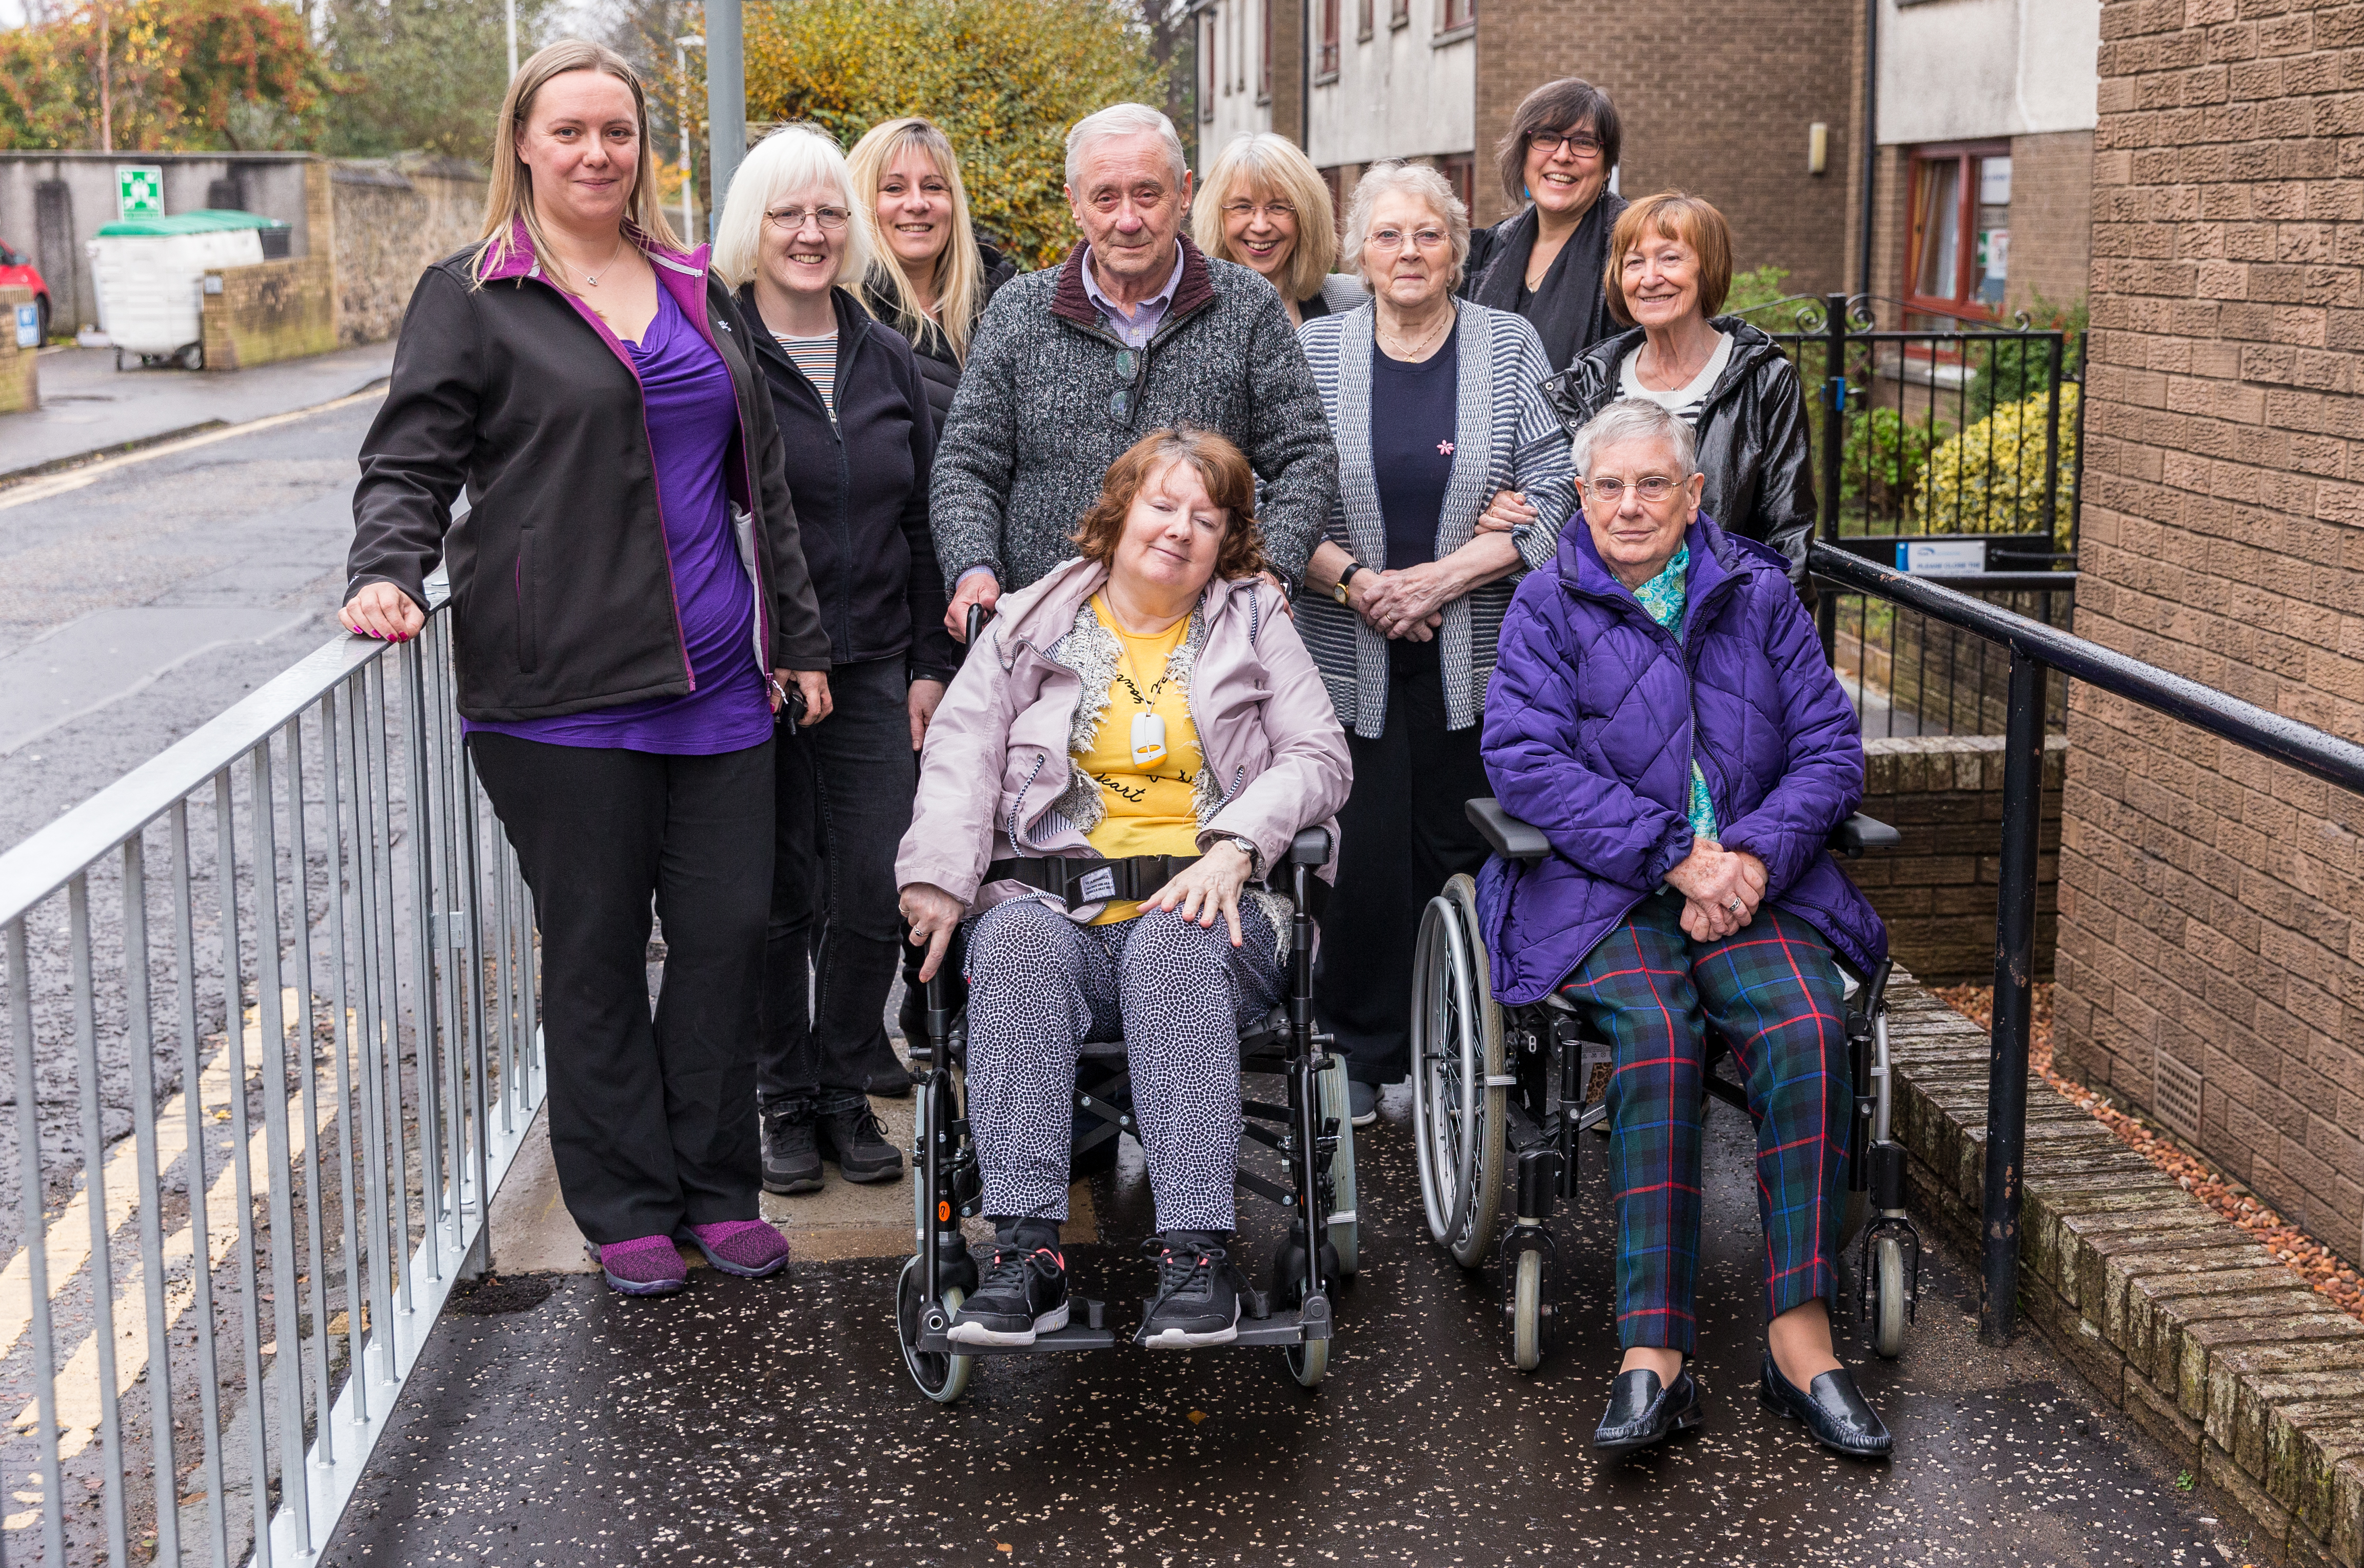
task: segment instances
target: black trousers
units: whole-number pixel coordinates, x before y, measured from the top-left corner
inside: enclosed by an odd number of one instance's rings
[[[892,659],[837,665],[830,672],[834,711],[820,724],[777,737],[776,850],[767,937],[759,1094],[765,1107],[802,1100],[823,1109],[859,1101],[868,1089],[909,1081],[884,1028],[884,1012],[901,948],[894,862],[899,841],[912,820],[918,755],[910,749],[905,660]]]
[[[708,757],[560,746],[478,732],[467,740],[476,768],[532,891],[542,947],[542,1021],[549,1061],[549,1134],[564,1202],[586,1239],[600,1245],[677,1231],[685,1225],[758,1218],[759,1177],[754,1061],[766,911],[773,873],[773,743]],[[652,900],[667,942],[660,996],[652,1018],[646,966]]]
[[[1421,913],[1451,875],[1481,868],[1489,851],[1464,811],[1466,799],[1491,794],[1479,756],[1480,727],[1448,731],[1437,643],[1393,642],[1384,732],[1376,740],[1347,734],[1355,780],[1348,802],[1339,814],[1341,841],[1336,880],[1321,918],[1321,940],[1314,977],[1314,1006],[1320,1025],[1334,1034],[1350,1078],[1379,1085],[1399,1082],[1408,1073],[1411,973]]]

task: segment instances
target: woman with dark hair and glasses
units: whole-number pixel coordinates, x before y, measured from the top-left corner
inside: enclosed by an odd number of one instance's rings
[[[1604,299],[1603,273],[1611,229],[1626,204],[1607,187],[1620,157],[1622,130],[1616,108],[1604,92],[1580,79],[1566,78],[1537,87],[1518,106],[1511,128],[1497,148],[1502,189],[1522,210],[1491,228],[1474,232],[1463,294],[1476,304],[1519,314],[1535,327],[1552,371],[1564,370],[1576,357],[1615,328]]]

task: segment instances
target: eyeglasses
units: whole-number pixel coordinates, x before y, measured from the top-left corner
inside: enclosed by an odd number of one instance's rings
[[[1395,252],[1403,249],[1407,242],[1422,250],[1434,250],[1448,243],[1450,239],[1444,231],[1433,228],[1422,228],[1407,236],[1403,231],[1390,228],[1373,231],[1366,237],[1366,246],[1385,252]]]
[[[1630,486],[1645,505],[1655,505],[1663,501],[1678,488],[1678,482],[1669,476],[1652,474],[1633,482]],[[1604,505],[1613,506],[1621,504],[1629,484],[1614,475],[1582,481],[1584,490]]]
[[[801,230],[809,217],[825,232],[836,232],[844,229],[851,214],[844,208],[825,206],[810,209],[797,207],[772,210],[766,214],[767,220],[784,233],[794,234]]]
[[[1149,357],[1144,350],[1121,349],[1115,359],[1115,373],[1129,383],[1110,395],[1109,412],[1111,422],[1120,427],[1130,427],[1143,402]]]
[[[1564,149],[1571,158],[1589,160],[1600,154],[1603,150],[1602,142],[1589,131],[1556,132],[1539,131],[1531,136],[1529,144],[1532,149],[1545,150],[1547,157]]]
[[[1221,209],[1227,218],[1235,219],[1254,217],[1276,222],[1293,220],[1297,214],[1293,205],[1285,201],[1274,201],[1260,204],[1239,200],[1225,204]]]

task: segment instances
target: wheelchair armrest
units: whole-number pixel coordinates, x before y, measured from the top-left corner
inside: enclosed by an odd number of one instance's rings
[[[1897,848],[1901,842],[1901,833],[1891,826],[1858,813],[1845,819],[1832,831],[1828,840],[1828,849],[1845,859],[1858,859],[1868,850]]]
[[[1294,836],[1288,855],[1289,864],[1317,868],[1327,863],[1331,854],[1331,836],[1326,828],[1319,826],[1302,829]]]
[[[1509,861],[1541,860],[1550,852],[1550,844],[1542,830],[1510,815],[1494,797],[1478,797],[1466,802],[1466,814],[1492,850]]]

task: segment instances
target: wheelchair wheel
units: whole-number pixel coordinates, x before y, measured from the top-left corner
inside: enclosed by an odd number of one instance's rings
[[[1287,1348],[1285,1352],[1291,1375],[1299,1385],[1310,1388],[1318,1385],[1326,1374],[1330,1341],[1326,1340],[1306,1341],[1299,1345]]]
[[[1350,1218],[1333,1218],[1328,1227],[1329,1239],[1336,1254],[1340,1276],[1352,1278],[1359,1270],[1358,1191],[1355,1175],[1354,1133],[1344,1058],[1333,1057],[1332,1066],[1321,1074],[1320,1107],[1322,1118],[1336,1120],[1338,1141],[1330,1162],[1333,1195],[1333,1214]]]
[[[917,1349],[924,1284],[920,1275],[921,1260],[915,1256],[908,1261],[898,1281],[897,1313],[898,1340],[906,1366],[922,1393],[932,1401],[949,1406],[964,1396],[976,1360],[967,1355],[926,1352]],[[965,1294],[956,1285],[946,1290],[942,1301],[947,1313],[958,1311]]]
[[[1522,1251],[1516,1261],[1513,1304],[1514,1364],[1522,1373],[1535,1371],[1543,1361],[1546,1347],[1542,1315],[1543,1308],[1544,1255],[1538,1251]]]
[[[1474,881],[1465,874],[1453,877],[1424,912],[1416,951],[1411,1016],[1414,1139],[1430,1233],[1464,1268],[1480,1267],[1490,1252],[1504,1186],[1504,1051],[1500,1011],[1493,1003],[1478,928]]]
[[[1873,1239],[1872,1283],[1872,1349],[1884,1359],[1894,1359],[1901,1355],[1905,1341],[1907,1316],[1907,1289],[1904,1257],[1901,1241],[1891,1235]]]

